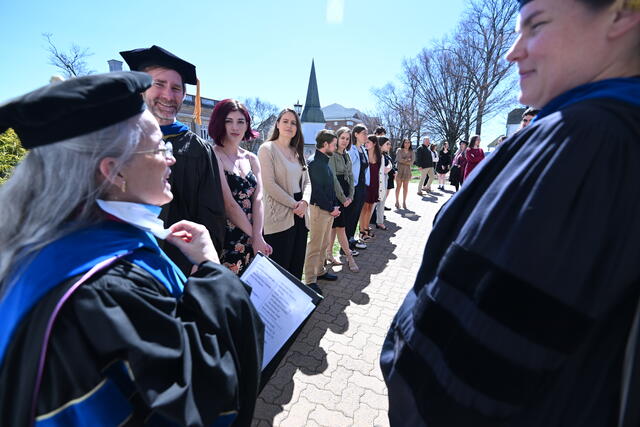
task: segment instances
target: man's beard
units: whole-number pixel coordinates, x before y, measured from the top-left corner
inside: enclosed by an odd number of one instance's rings
[[[160,101],[161,100],[155,99],[148,102],[145,98],[145,102],[149,111],[151,112],[153,116],[160,120],[169,121],[175,121],[179,110],[181,106],[176,103]],[[175,111],[169,112],[161,111],[161,108],[166,109],[171,108]],[[162,102],[163,105],[160,107],[156,105]]]

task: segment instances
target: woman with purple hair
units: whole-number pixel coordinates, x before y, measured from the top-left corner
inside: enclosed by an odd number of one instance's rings
[[[227,229],[221,259],[221,263],[238,275],[242,273],[251,260],[254,254],[261,252],[267,255],[271,255],[271,246],[266,243],[262,235],[264,220],[264,210],[262,196],[262,187],[259,162],[256,155],[240,147],[240,143],[257,137],[255,132],[251,130],[251,121],[247,108],[237,100],[226,99],[217,103],[212,113],[208,129],[209,133],[215,144],[214,151],[223,167],[224,174],[234,198],[245,213],[248,221],[251,225],[252,232],[250,236],[231,222],[227,220]]]

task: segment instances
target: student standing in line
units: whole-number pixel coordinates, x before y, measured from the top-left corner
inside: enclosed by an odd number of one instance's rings
[[[349,209],[352,205],[354,194],[353,175],[350,157],[347,152],[350,147],[351,134],[348,127],[341,127],[336,133],[338,141],[335,153],[329,157],[329,165],[334,175],[334,187],[337,198],[341,205],[340,208],[341,214],[334,219],[331,231],[331,235],[326,248],[326,258],[329,263],[336,265],[343,264],[333,256],[333,244],[337,235],[341,249],[345,254],[349,269],[354,272],[360,271],[353,258],[354,254],[349,245],[345,230],[346,219]]]
[[[465,166],[463,180],[466,181],[468,176],[474,169],[485,157],[484,152],[480,146],[480,135],[475,135],[471,137],[469,146],[465,152],[466,165]]]
[[[434,178],[434,164],[430,149],[430,137],[425,137],[421,146],[416,149],[415,164],[419,168],[421,175],[417,193],[419,196],[423,196],[423,192],[426,188],[427,193],[431,193],[430,185]]]
[[[309,173],[311,182],[310,215],[310,223],[309,238],[304,268],[305,283],[318,294],[323,295],[316,280],[324,280],[333,281],[337,280],[337,276],[329,271],[325,265],[326,246],[331,234],[331,228],[334,218],[340,216],[339,203],[335,195],[333,174],[328,164],[329,158],[336,151],[337,137],[333,131],[322,129],[316,137],[316,149],[314,157],[309,163]]]
[[[369,172],[369,163],[367,151],[363,146],[367,140],[367,127],[361,124],[353,126],[351,134],[351,147],[348,152],[351,159],[354,182],[354,198],[352,204],[352,208],[348,210],[349,215],[346,220],[345,229],[350,245],[350,249],[367,249],[366,244],[355,236],[357,226],[364,203],[366,192],[366,188],[369,184],[370,179]]]
[[[264,239],[272,248],[271,259],[300,280],[302,276],[307,242],[308,226],[307,228],[309,200],[304,198],[305,189],[310,184],[306,162],[303,155],[304,141],[299,117],[293,109],[285,108],[279,114],[269,139],[262,144],[258,151],[264,189],[265,218],[264,223]]]
[[[226,99],[217,103],[212,113],[208,129],[209,133],[215,144],[214,151],[222,163],[226,179],[234,199],[242,209],[252,227],[252,235],[249,235],[229,221],[227,221],[227,229],[221,259],[221,263],[240,276],[256,252],[261,252],[266,255],[271,255],[272,249],[265,241],[262,234],[264,219],[264,208],[262,200],[262,185],[259,160],[256,155],[240,147],[240,142],[248,140],[256,136],[250,128],[251,123],[249,114],[245,106],[236,100]]]
[[[384,165],[383,172],[383,178],[380,184],[381,186],[379,191],[380,199],[376,206],[376,228],[385,230],[388,228],[384,224],[384,215],[386,198],[389,192],[389,180],[394,181],[390,178],[390,174],[393,169],[393,164],[389,154],[391,147],[391,143],[385,135],[377,137],[381,155],[382,157],[381,165]]]
[[[527,108],[522,115],[522,119],[520,125],[519,130],[524,128],[528,126],[533,120],[539,112],[540,110],[533,108]]]
[[[387,192],[384,183],[384,171],[383,160],[377,136],[369,135],[365,144],[365,148],[367,151],[367,156],[369,161],[370,183],[366,190],[365,202],[361,212],[359,221],[360,231],[360,235],[362,239],[371,239],[374,235],[369,225],[375,204],[379,202],[381,197],[381,191]]]
[[[467,148],[467,142],[460,139],[458,151],[454,157],[450,174],[450,182],[455,188],[457,192],[465,177],[463,176],[466,164],[465,152]]]
[[[411,142],[409,139],[404,139],[401,145],[396,152],[397,173],[396,178],[397,183],[396,190],[396,201],[395,205],[396,209],[400,209],[399,198],[401,188],[403,192],[403,201],[402,205],[403,209],[407,209],[406,201],[408,192],[408,185],[411,178],[411,167],[415,160]]]
[[[444,190],[445,181],[446,175],[450,170],[452,162],[452,157],[449,148],[448,143],[444,141],[443,148],[438,155],[439,159],[436,166],[436,172],[438,175],[439,187],[437,189]]]

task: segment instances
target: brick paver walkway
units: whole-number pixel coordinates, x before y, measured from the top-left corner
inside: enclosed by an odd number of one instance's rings
[[[282,426],[300,427],[305,426],[388,426],[386,389],[378,363],[383,340],[394,315],[415,278],[434,216],[443,203],[451,197],[449,192],[438,192],[439,197],[420,197],[416,195],[418,185],[414,182],[409,186],[408,211],[386,211],[388,231],[374,229],[375,237],[356,259],[361,271],[353,274],[345,267],[333,267],[340,278],[335,282],[320,282],[325,298],[311,318],[259,397],[255,413],[253,427]],[[386,204],[391,208],[396,201],[393,192]]]

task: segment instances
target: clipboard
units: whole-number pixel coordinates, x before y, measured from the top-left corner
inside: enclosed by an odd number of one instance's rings
[[[253,288],[247,279],[254,274],[254,269],[251,268],[254,263],[260,263],[269,262],[282,276],[279,278],[285,278],[287,285],[293,286],[292,288],[303,292],[308,297],[312,307],[306,316],[281,346],[262,370],[260,390],[264,387],[279,365],[286,355],[288,351],[295,341],[301,331],[306,324],[318,305],[324,298],[318,294],[271,259],[263,254],[259,252],[254,258],[243,274],[240,278],[251,289],[253,295]],[[256,307],[257,310],[264,323],[263,313]]]

